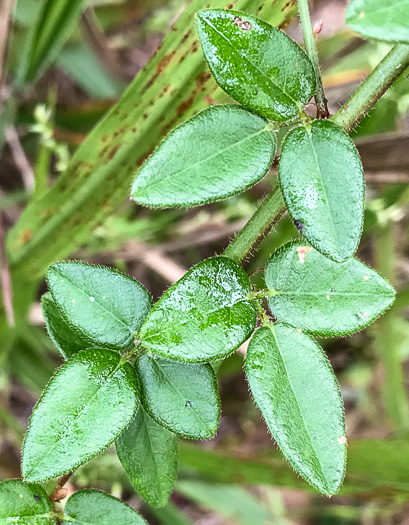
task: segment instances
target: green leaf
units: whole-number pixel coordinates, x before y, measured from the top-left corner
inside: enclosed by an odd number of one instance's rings
[[[73,325],[74,329],[82,331],[83,337],[92,341],[94,346],[101,346],[119,350],[125,350],[131,347],[134,342],[135,334],[140,328],[152,304],[150,295],[140,283],[125,275],[111,269],[77,262],[61,262],[50,266],[47,273],[47,280],[54,301],[69,324]]]
[[[147,502],[156,507],[162,507],[167,503],[175,482],[178,462],[178,440],[176,435],[159,425],[140,407],[131,423],[116,441],[116,449],[119,458],[132,483],[138,492]]]
[[[353,142],[341,128],[331,122],[320,120],[307,127],[298,127],[288,134],[283,145],[279,167],[279,176],[284,198],[289,212],[293,218],[301,224],[301,232],[310,243],[323,254],[338,262],[344,261],[356,251],[361,235],[363,224],[364,200],[365,186],[362,167],[359,155]]]
[[[293,40],[280,30],[259,19],[238,11],[216,9],[201,11],[197,18],[197,25],[204,54],[214,77],[222,89],[246,108],[270,119],[281,121],[295,116],[308,101],[314,93],[316,85],[313,67],[307,55]]]
[[[254,331],[256,320],[256,311],[254,305],[247,297],[251,288],[248,277],[242,268],[231,259],[224,257],[214,257],[200,263],[191,269],[185,276],[172,286],[154,306],[148,315],[140,331],[140,337],[145,347],[154,353],[176,360],[192,362],[204,362],[214,359],[225,357],[237,349]]]
[[[61,0],[57,3],[53,0],[45,0],[38,11],[34,23],[27,34],[24,46],[22,50],[20,61],[20,66],[17,77],[17,82],[20,87],[26,82],[30,82],[45,70],[55,59],[78,23],[85,1],[83,0]]]
[[[405,42],[409,43],[409,0],[395,0],[391,1],[379,0],[352,0],[348,6],[346,14],[346,23],[350,28],[366,37],[393,42]]]
[[[335,263],[309,247],[288,243],[275,253],[267,264],[265,278],[268,289],[276,292],[269,300],[271,311],[277,319],[314,334],[325,336],[333,336],[346,335],[362,329],[382,314],[394,301],[395,293],[394,288],[376,272],[355,258],[350,258],[344,263]]]
[[[22,470],[25,479],[32,481],[41,481],[59,476],[74,469],[108,447],[128,424],[133,417],[138,405],[138,387],[136,375],[131,365],[122,361],[118,353],[107,350],[84,350],[74,356],[62,366],[51,380],[33,411],[23,447]]]
[[[51,504],[48,498],[47,494],[41,486],[24,482],[18,479],[13,479],[0,483],[0,525],[10,524],[33,525],[50,525],[54,523],[50,516],[51,508]]]
[[[77,525],[111,525],[115,524],[126,525],[147,525],[145,520],[128,505],[112,496],[97,490],[85,490],[77,492],[70,497],[65,507],[65,515],[69,519],[69,523]]]
[[[323,351],[312,339],[289,326],[280,323],[260,328],[254,335],[249,346],[246,361],[246,373],[251,391],[273,437],[288,461],[307,481],[321,492],[328,495],[334,494],[339,488],[344,476],[346,459],[346,445],[344,413],[342,400],[336,378]]]
[[[198,205],[225,198],[243,191],[258,182],[268,171],[274,159],[275,147],[275,138],[264,119],[252,114],[239,106],[226,105],[211,107],[206,109],[174,130],[145,163],[136,178],[132,188],[132,197],[141,204],[166,207]]]
[[[220,415],[220,402],[215,374],[209,364],[182,363],[158,357],[145,354],[138,361],[137,368],[141,386],[141,400],[144,407],[155,421],[169,430],[186,438],[199,439],[208,439],[214,436],[217,431]]]
[[[43,316],[45,320],[47,331],[52,340],[65,359],[67,359],[79,351],[95,346],[94,344],[85,334],[68,323],[57,306],[50,292],[43,295],[41,300]]]

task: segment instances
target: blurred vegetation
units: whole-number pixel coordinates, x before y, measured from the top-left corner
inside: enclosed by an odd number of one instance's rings
[[[208,76],[201,52],[195,52],[194,13],[207,5],[202,0],[60,0],[4,0],[0,5],[0,250],[3,298],[0,314],[0,480],[19,476],[20,447],[30,411],[61,358],[46,335],[38,299],[45,290],[44,270],[52,260],[71,257],[114,266],[141,281],[156,298],[188,268],[207,257],[220,253],[257,207],[257,203],[275,183],[275,171],[244,195],[192,210],[148,210],[127,201],[129,185],[138,164],[170,128],[207,105],[228,100]],[[71,480],[71,489],[89,487],[105,489],[141,510],[150,523],[215,525],[222,524],[409,524],[409,414],[407,393],[409,373],[409,207],[409,80],[404,76],[392,87],[353,133],[364,164],[368,186],[364,235],[357,255],[388,278],[399,289],[395,305],[379,322],[362,333],[336,341],[321,341],[338,375],[345,403],[350,446],[347,476],[342,492],[331,500],[313,493],[280,458],[249,395],[242,371],[244,348],[225,361],[218,370],[223,406],[220,430],[216,438],[203,444],[182,443],[179,479],[173,499],[164,509],[153,509],[142,503],[110,449],[79,469]],[[331,112],[335,112],[390,48],[385,44],[361,40],[344,26],[345,0],[313,1],[313,20],[323,19],[324,25],[318,40],[324,82]],[[284,216],[245,265],[257,283],[263,274],[257,272],[276,248],[299,234],[289,218]],[[294,1],[256,2],[237,0],[236,7],[254,13],[270,22],[286,28],[295,14]],[[5,254],[6,233],[14,309],[6,305],[10,295]],[[297,41],[302,37],[297,19],[287,29]],[[167,34],[163,48],[153,55]],[[226,6],[215,0],[211,6]]]

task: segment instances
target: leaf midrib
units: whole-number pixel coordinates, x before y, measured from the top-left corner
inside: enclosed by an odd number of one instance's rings
[[[44,518],[49,518],[53,517],[51,511],[47,512],[49,513],[43,514],[25,515],[11,516],[4,518],[0,518],[0,524],[4,523],[6,525],[6,524],[11,525],[9,524],[14,522],[9,521],[11,517],[12,518],[14,519],[31,518],[41,519]]]
[[[262,77],[266,79],[268,85],[271,84],[290,99],[297,108],[299,103],[299,102],[293,98],[290,94],[285,91],[282,86],[277,85],[276,83],[261,70],[260,70],[258,66],[248,59],[246,55],[239,52],[226,35],[220,32],[210,21],[205,18],[201,18],[206,23],[223,38],[226,40],[231,47],[234,53],[239,54],[240,59],[245,61],[252,66],[259,72]]]
[[[326,201],[326,206],[328,210],[330,219],[331,226],[333,231],[333,236],[337,246],[339,254],[341,251],[341,245],[339,241],[339,237],[334,224],[333,219],[331,207],[329,202],[328,195],[325,183],[325,180],[323,176],[317,155],[314,145],[312,131],[305,130],[311,146],[317,170],[320,177]]]
[[[141,190],[150,190],[155,187],[164,184],[168,180],[176,176],[178,176],[195,168],[196,167],[206,163],[215,158],[223,154],[233,148],[239,147],[239,146],[247,141],[252,139],[263,133],[268,132],[268,126],[267,126],[243,138],[231,145],[226,147],[211,155],[207,156],[203,159],[194,163],[183,169],[179,171],[173,171],[167,170],[167,175],[162,178],[158,178],[155,182],[142,183],[145,185],[138,186],[138,176],[136,179],[136,183],[137,189],[132,193],[137,199],[138,193],[145,193]]]
[[[246,304],[247,306],[251,306],[248,299],[244,296],[241,300],[229,305],[213,310],[207,311],[206,314],[208,316],[217,313],[222,312],[226,309],[230,309],[240,304]],[[171,326],[166,325],[166,327],[162,330],[157,330],[149,337],[142,337],[142,342],[151,340],[152,338],[155,339],[157,335],[165,334],[175,329]],[[186,319],[180,320],[178,325],[185,325],[191,322],[192,319],[197,320],[197,317],[191,316]],[[159,309],[155,309],[156,313]],[[141,330],[141,336],[142,334],[142,328]],[[163,306],[161,309],[163,310]]]
[[[300,416],[304,425],[305,430],[309,440],[312,448],[318,461],[318,463],[325,485],[326,489],[328,493],[330,492],[325,474],[324,474],[319,455],[318,455],[316,450],[312,439],[309,433],[309,428],[304,418],[296,393],[294,389],[289,375],[284,357],[284,355],[281,350],[279,342],[277,338],[273,327],[269,326],[269,328],[276,343],[286,374],[287,379],[294,396]]]
[[[55,440],[53,446],[47,449],[46,453],[39,462],[34,465],[29,472],[25,474],[25,478],[28,478],[33,471],[38,471],[38,467],[41,466],[44,461],[55,449],[57,445],[61,440],[66,438],[69,434],[74,425],[82,416],[84,412],[84,406],[85,404],[88,411],[90,405],[92,404],[98,393],[109,382],[119,369],[123,366],[123,362],[119,361],[114,370],[110,372],[103,383],[99,383],[96,389],[87,403],[83,403],[80,411],[77,416],[72,422],[68,429],[63,433],[59,439]]]
[[[345,292],[331,292],[327,291],[319,292],[310,292],[288,291],[289,290],[284,291],[276,290],[277,294],[271,298],[281,295],[291,295],[295,296],[299,295],[306,296],[324,296],[329,295],[332,299],[332,297],[343,296],[349,297],[351,296],[372,298],[374,296],[379,297],[379,296],[391,298],[395,295],[394,294],[378,293],[359,293],[351,292],[353,293]]]
[[[131,335],[133,338],[133,332],[129,326],[121,319],[118,317],[111,311],[102,303],[97,299],[99,298],[94,296],[95,303],[111,317],[125,327],[126,329]],[[52,270],[65,280],[76,290],[84,297],[88,297],[89,299],[89,294],[80,287],[76,285],[76,283],[69,278],[57,268],[53,268]],[[52,294],[55,302],[58,304],[58,302],[53,293]],[[81,329],[84,333],[86,332]]]
[[[184,395],[174,386],[165,373],[154,358],[150,360],[153,362],[153,366],[157,368],[159,372],[159,375],[161,375],[165,381],[170,387],[172,389],[176,392],[177,395],[184,399],[187,397]],[[193,406],[193,411],[195,414],[196,419],[202,422],[207,430],[211,433],[213,433],[213,429],[210,428],[207,423],[203,418],[201,414],[201,413],[196,410],[195,406]]]

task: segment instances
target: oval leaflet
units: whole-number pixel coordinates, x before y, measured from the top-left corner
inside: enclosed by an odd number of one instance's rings
[[[280,30],[259,19],[243,13],[229,10],[216,9],[200,11],[197,18],[197,26],[204,54],[214,78],[223,90],[248,109],[273,120],[282,121],[295,116],[315,93],[316,83],[313,67],[307,55],[293,40]]]
[[[269,299],[270,309],[277,319],[314,334],[325,336],[333,336],[346,335],[362,329],[382,314],[393,302],[395,294],[394,288],[376,272],[355,258],[351,258],[343,263],[336,263],[308,246],[303,246],[297,243],[288,243],[275,252],[267,264],[265,278],[267,286],[273,293]]]
[[[155,354],[180,361],[197,362],[207,362],[213,359],[225,357],[237,349],[253,332],[256,322],[256,312],[254,304],[247,298],[251,288],[248,276],[237,263],[226,257],[214,257],[200,263],[194,267],[176,283],[168,289],[162,297],[154,306],[147,317],[140,331],[140,336],[143,346]]]
[[[363,223],[365,186],[362,165],[354,143],[341,128],[329,121],[318,120],[305,127],[298,127],[290,131],[283,144],[279,167],[279,178],[285,202],[292,218],[302,224],[302,233],[311,245],[323,254],[338,262],[343,262],[356,251],[361,235]]]
[[[246,361],[246,373],[253,396],[262,413],[270,432],[288,461],[307,481],[321,492],[328,495],[336,493],[343,480],[346,464],[346,435],[343,404],[336,378],[322,349],[310,338],[290,326],[279,323],[275,325],[264,326],[255,333],[249,345]]]
[[[132,198],[139,203],[149,206],[158,207],[194,206],[222,199],[243,191],[258,182],[268,171],[274,159],[275,147],[275,137],[264,119],[247,111],[239,106],[225,105],[207,108],[172,131],[143,165],[133,184],[131,192]]]
[[[134,371],[130,364],[122,361],[118,353],[107,350],[85,350],[76,354],[61,367],[50,381],[33,411],[23,446],[22,469],[24,478],[30,481],[42,481],[56,477],[71,471],[109,446],[132,419],[139,402],[138,397],[139,389]]]

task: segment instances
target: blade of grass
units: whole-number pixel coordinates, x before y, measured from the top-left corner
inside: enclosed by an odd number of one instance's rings
[[[26,83],[34,81],[55,59],[77,24],[86,0],[60,0],[56,2],[53,0],[45,0],[42,5],[33,24],[27,34],[24,46],[22,50],[19,69],[17,73],[16,86],[21,89]]]
[[[8,246],[12,268],[15,273],[30,280],[40,278],[51,261],[65,257],[89,239],[94,228],[99,224],[126,199],[132,178],[146,156],[164,135],[181,120],[208,105],[204,97],[209,94],[216,100],[226,100],[212,79],[202,55],[194,28],[195,13],[205,7],[225,7],[225,2],[220,0],[210,2],[195,0],[186,10],[166,38],[161,49],[129,87],[119,102],[96,127],[73,157],[68,169],[58,180],[54,187],[28,206],[17,225],[10,234]],[[278,0],[273,3],[263,1],[233,0],[229,6],[255,14],[275,25],[285,24],[294,16],[296,8],[285,0]]]

